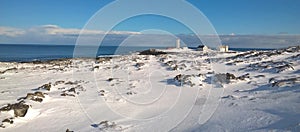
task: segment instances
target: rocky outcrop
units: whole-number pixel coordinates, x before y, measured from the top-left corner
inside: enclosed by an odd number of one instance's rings
[[[111,57],[97,57],[96,59],[96,63],[103,63],[108,62],[113,58]]]
[[[258,71],[265,72],[271,72],[280,73],[287,70],[294,70],[294,68],[291,63],[284,61],[276,61],[278,62],[270,61],[266,61],[262,62],[251,64],[244,68],[238,70]]]
[[[45,84],[37,88],[40,89],[44,89],[50,91],[51,87],[51,83],[50,82],[47,84]]]
[[[245,79],[250,78],[249,74],[248,73],[237,77],[233,74],[229,73],[224,73],[226,74],[222,73],[219,73],[221,74],[217,74],[213,76],[213,79],[215,83],[228,84],[232,82],[234,80],[247,80]]]
[[[114,122],[106,121],[101,121],[100,123],[96,124],[92,124],[91,126],[95,128],[97,128],[101,131],[122,131],[122,127],[118,125]]]
[[[8,111],[13,110],[14,112],[14,116],[17,117],[24,117],[26,114],[29,108],[29,105],[28,105],[21,101],[21,102],[13,104],[8,104],[5,106],[1,108],[0,107],[0,112],[3,111]]]
[[[3,71],[0,71],[0,74],[3,74],[9,71],[16,71],[18,69],[14,67],[15,68],[10,68]]]
[[[155,50],[157,49],[150,49],[148,50],[142,51],[138,54],[141,55],[159,55],[168,54],[166,52]]]
[[[46,94],[38,91],[34,93],[27,93],[26,97],[22,97],[17,100],[25,100],[26,99],[38,102],[42,102],[43,100],[44,97],[45,99],[45,95],[43,94]]]
[[[293,77],[295,78],[284,79],[278,80],[274,78],[270,78],[269,80],[269,84],[270,83],[272,87],[279,87],[290,86],[290,85],[292,86],[296,84],[299,84],[300,82],[300,77]]]
[[[145,66],[145,63],[136,63],[135,67],[138,67],[136,68],[141,69],[141,67]]]
[[[202,85],[202,81],[206,78],[205,76],[201,74],[197,75],[190,75],[178,74],[180,75],[176,75],[174,78],[174,80],[176,84],[177,85],[179,86],[188,85],[192,87],[196,85],[200,85],[200,86]]]

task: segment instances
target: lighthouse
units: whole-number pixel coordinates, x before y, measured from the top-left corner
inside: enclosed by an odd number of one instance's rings
[[[180,39],[177,39],[176,42],[176,48],[179,49],[180,47]]]

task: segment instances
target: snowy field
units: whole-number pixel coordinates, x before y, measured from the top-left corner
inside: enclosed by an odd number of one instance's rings
[[[210,51],[206,52],[194,51],[189,49],[151,50],[147,52],[135,53],[130,55],[107,57],[100,57],[96,59],[69,59],[40,62],[17,63],[13,62],[0,62],[0,131],[128,131],[296,131],[300,131],[300,46],[280,50],[266,51],[230,52],[225,53]]]

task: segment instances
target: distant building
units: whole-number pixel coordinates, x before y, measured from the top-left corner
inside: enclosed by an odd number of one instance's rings
[[[180,39],[177,39],[176,42],[176,48],[179,49],[180,47]]]
[[[223,45],[219,46],[219,51],[222,52],[228,52],[229,48],[229,46],[227,45]]]
[[[207,51],[209,48],[205,45],[199,45],[197,48],[198,51]]]

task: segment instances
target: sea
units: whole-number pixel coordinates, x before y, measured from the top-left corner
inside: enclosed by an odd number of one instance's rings
[[[41,61],[53,60],[56,59],[73,58],[74,54],[74,50],[75,46],[73,45],[57,45],[35,44],[0,44],[0,61],[3,62],[20,62]],[[127,46],[99,46],[101,47],[95,46],[85,46],[88,48],[96,48],[98,49],[96,55],[97,56],[85,56],[84,54],[78,57],[94,57],[101,56],[118,55],[122,55],[129,54],[134,52],[146,50],[151,48],[160,49],[164,49],[168,47],[149,47]],[[231,48],[230,50],[238,51],[259,50],[272,50],[272,49],[240,48]],[[195,47],[191,47],[189,48],[195,49]]]

